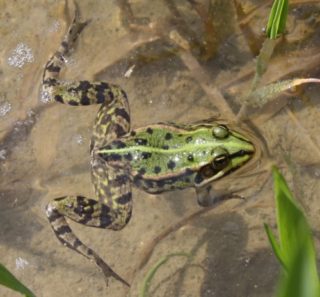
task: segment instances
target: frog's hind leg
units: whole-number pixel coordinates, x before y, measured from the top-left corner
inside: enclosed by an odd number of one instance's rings
[[[113,277],[129,287],[129,285],[125,280],[112,270],[110,266],[102,260],[102,258],[94,251],[79,240],[70,227],[65,217],[67,217],[79,223],[84,224],[87,226],[103,228],[107,228],[117,221],[117,213],[109,208],[107,205],[99,203],[97,200],[83,197],[81,196],[67,196],[65,197],[57,198],[50,202],[46,208],[46,212],[52,228],[55,234],[62,244],[76,251],[89,259],[93,260],[102,270],[107,281],[109,277]]]
[[[128,116],[123,117],[127,100],[122,101],[118,99],[113,106],[102,105],[98,114],[92,139],[92,180],[94,185],[97,198],[93,199],[86,198],[79,196],[69,196],[55,199],[48,204],[47,209],[47,216],[56,235],[62,243],[70,248],[75,250],[86,257],[95,261],[97,265],[101,268],[106,278],[111,276],[129,286],[127,282],[112,270],[109,265],[102,260],[99,255],[80,241],[71,229],[65,218],[67,217],[77,222],[88,226],[116,230],[120,230],[129,222],[132,211],[132,199],[130,173],[130,169],[124,161],[123,166],[115,168],[104,161],[96,152],[96,148],[105,143],[126,133],[129,129],[130,125]]]
[[[118,99],[119,98],[126,98],[125,92],[117,86],[103,82],[90,82],[85,80],[81,81],[67,81],[59,79],[61,70],[66,64],[66,59],[70,54],[78,37],[88,22],[80,22],[78,10],[76,6],[75,16],[57,51],[55,53],[49,60],[46,65],[43,75],[41,96],[44,100],[53,102],[56,101],[60,103],[68,104],[73,106],[97,104],[109,104]]]
[[[55,87],[62,83],[59,79],[60,71],[64,67],[66,62],[66,58],[70,55],[70,52],[73,47],[75,42],[82,31],[89,22],[79,22],[79,11],[76,5],[75,11],[75,15],[73,20],[58,49],[46,64],[42,80],[42,92],[50,99],[54,100]]]

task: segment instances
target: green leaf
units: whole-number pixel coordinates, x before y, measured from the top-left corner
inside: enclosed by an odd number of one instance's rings
[[[279,261],[286,270],[286,267],[283,260],[283,255],[281,254],[281,250],[279,245],[276,240],[270,228],[267,224],[264,224],[264,227],[268,237],[270,243],[273,249],[273,251]]]
[[[277,217],[277,222],[279,237],[279,245],[276,241],[270,229],[266,227],[267,235],[277,257],[284,268],[277,297],[320,297],[319,279],[317,271],[316,256],[311,230],[301,209],[297,204],[285,180],[278,170],[274,166],[273,172]]]
[[[283,275],[282,278],[278,294],[278,297],[320,297],[319,283],[315,263],[315,259],[314,250],[312,245],[310,245],[310,241],[307,241],[305,245],[302,245],[302,248],[298,250],[296,256],[289,272],[287,275]]]
[[[26,287],[9,271],[1,264],[0,265],[0,284],[11,289],[19,292],[23,294],[28,297],[35,297],[35,295]]]
[[[275,39],[280,35],[278,34],[284,33],[288,11],[288,0],[275,0],[272,7],[269,17],[266,30],[267,34],[267,37],[271,39]]]

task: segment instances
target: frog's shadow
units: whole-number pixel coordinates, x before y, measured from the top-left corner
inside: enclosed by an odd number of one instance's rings
[[[193,255],[196,255],[199,249],[206,245],[206,258],[200,263],[196,263],[203,267],[204,277],[200,289],[200,297],[215,296],[250,296],[250,291],[254,297],[269,292],[271,296],[275,286],[278,275],[278,270],[279,266],[275,258],[270,249],[259,249],[252,253],[246,251],[248,236],[248,230],[247,225],[241,216],[234,212],[218,214],[210,212],[208,215],[202,216],[195,220],[193,225],[198,228],[202,228],[206,230],[189,252]],[[181,269],[176,280],[170,296],[182,296],[182,290],[186,290],[185,279],[187,270],[190,269],[190,264]]]

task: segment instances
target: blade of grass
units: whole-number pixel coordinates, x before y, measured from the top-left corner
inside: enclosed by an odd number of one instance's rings
[[[270,228],[267,224],[264,224],[264,227],[268,237],[270,243],[272,247],[274,253],[284,269],[287,269],[283,260],[283,256],[279,245],[275,238],[275,237],[272,232]]]
[[[21,293],[28,297],[35,297],[35,295],[17,279],[14,275],[1,264],[0,265],[0,284],[6,287]]]
[[[284,268],[277,296],[280,297],[320,297],[319,279],[317,271],[316,255],[312,237],[311,230],[302,211],[296,202],[284,178],[280,173],[277,168],[273,167],[273,172],[277,217],[277,222],[279,237],[279,245],[276,241],[268,226],[265,227],[271,244],[277,257]]]
[[[267,37],[271,39],[276,39],[279,35],[285,31],[285,28],[288,11],[288,0],[275,0],[272,7],[269,17],[267,25],[266,34],[267,32]]]
[[[160,267],[166,263],[170,258],[178,256],[183,256],[189,258],[191,257],[191,255],[186,253],[180,252],[182,253],[173,253],[165,256],[160,259],[148,272],[144,280],[142,288],[140,293],[140,297],[148,297],[149,294],[148,293],[151,282],[151,281]]]

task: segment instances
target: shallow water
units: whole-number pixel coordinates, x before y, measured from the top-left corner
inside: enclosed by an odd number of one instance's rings
[[[171,259],[158,271],[151,284],[150,296],[208,297],[213,296],[272,296],[276,286],[279,266],[269,246],[263,228],[264,221],[275,226],[272,186],[268,171],[242,180],[229,178],[224,185],[243,187],[247,202],[229,201],[216,208],[201,213],[193,190],[179,191],[153,196],[134,189],[134,212],[130,223],[120,232],[88,228],[72,223],[75,233],[95,250],[122,276],[132,284],[130,291],[112,279],[106,288],[101,272],[92,263],[61,245],[55,237],[45,216],[44,207],[51,199],[68,194],[93,195],[90,178],[88,149],[92,125],[98,106],[76,108],[43,101],[39,93],[43,69],[47,60],[59,44],[69,22],[68,11],[72,15],[72,4],[67,10],[64,1],[34,1],[0,2],[1,67],[0,73],[0,258],[2,263],[39,296],[138,296],[144,277],[157,261],[172,253],[190,253],[193,257],[178,256]],[[124,1],[83,1],[79,2],[82,18],[92,20],[82,34],[76,49],[68,61],[64,77],[71,79],[98,79],[120,84],[126,91],[129,98],[133,127],[161,121],[189,122],[210,117],[218,117],[233,121],[240,106],[239,96],[248,92],[254,72],[254,59],[260,47],[270,1],[241,1],[242,11],[236,10],[231,1],[197,1],[199,5],[183,0],[131,1],[131,7]],[[319,85],[308,85],[290,93],[282,94],[279,99],[255,112],[250,118],[267,144],[272,160],[281,167],[305,211],[315,233],[318,247],[320,224],[318,218],[320,212],[319,193],[320,160]],[[319,35],[320,7],[317,1],[293,1],[289,14],[286,39],[279,43],[261,84],[292,77],[320,77]],[[174,224],[194,214],[181,228],[173,228]],[[0,286],[0,296],[18,295]],[[212,13],[207,16],[208,2],[212,4]],[[263,159],[257,169],[263,169]],[[151,257],[147,257],[149,250],[153,250]],[[160,237],[166,230],[168,235]]]

